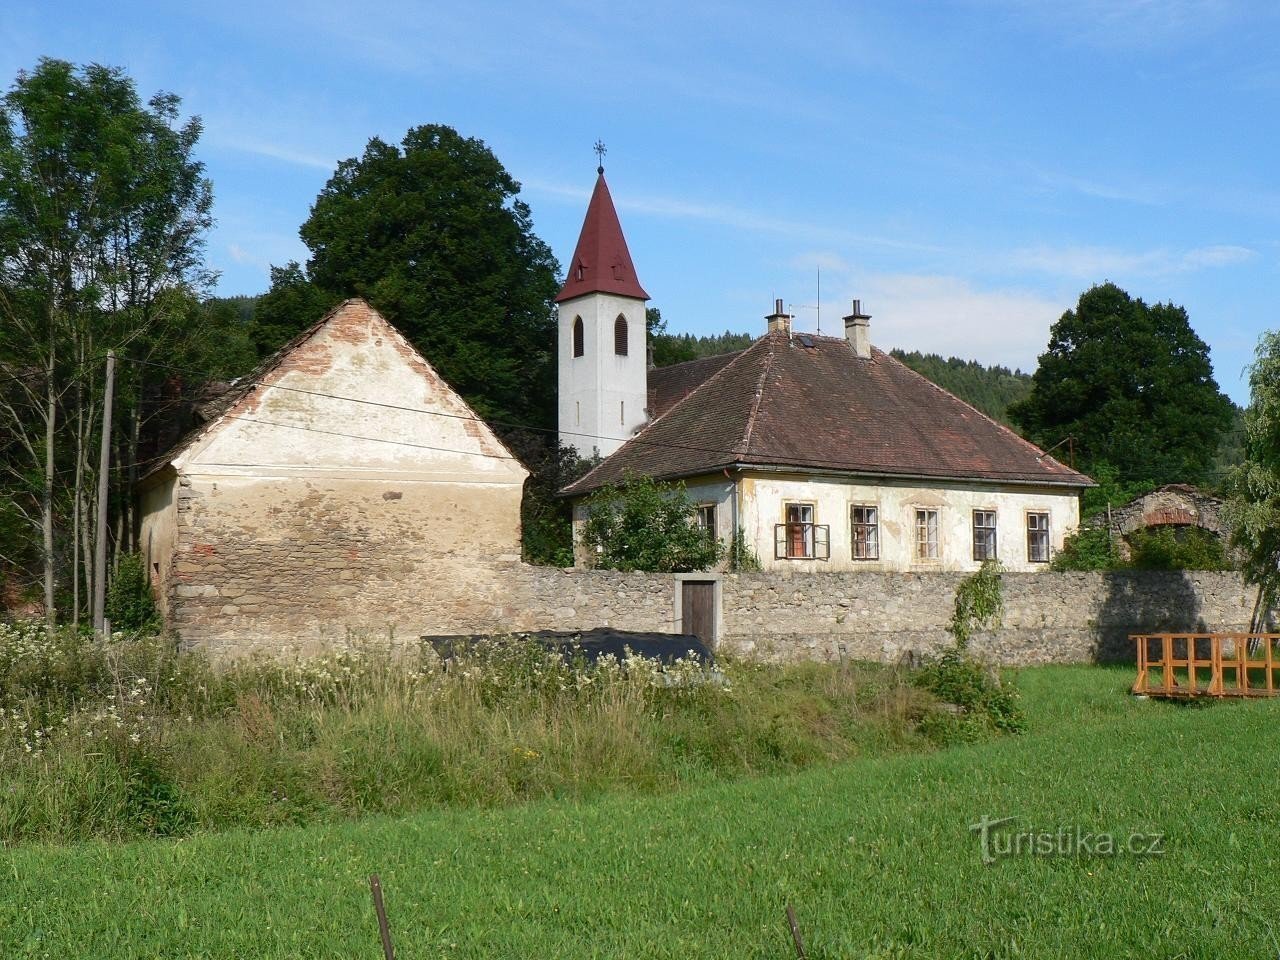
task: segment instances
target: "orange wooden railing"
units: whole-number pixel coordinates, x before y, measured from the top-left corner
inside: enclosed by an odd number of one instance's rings
[[[1255,697],[1274,696],[1280,689],[1280,658],[1275,649],[1280,634],[1221,633],[1217,634],[1164,633],[1160,634],[1131,635],[1137,646],[1137,678],[1132,688],[1132,693],[1158,697]],[[1208,657],[1200,652],[1208,646]]]

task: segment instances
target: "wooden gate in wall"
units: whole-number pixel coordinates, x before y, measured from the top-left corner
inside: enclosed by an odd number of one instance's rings
[[[681,633],[694,635],[710,648],[714,648],[717,638],[716,634],[718,615],[716,582],[712,580],[684,580],[680,582],[681,596]]]

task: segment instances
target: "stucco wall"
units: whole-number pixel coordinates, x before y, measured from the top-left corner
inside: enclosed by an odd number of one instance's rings
[[[1065,536],[1075,530],[1079,522],[1077,493],[1061,489],[989,484],[935,484],[890,480],[868,483],[821,477],[755,475],[741,480],[740,522],[765,568],[797,572],[850,571],[973,571],[981,565],[973,557],[972,515],[975,510],[994,510],[997,515],[997,557],[1007,570],[1029,572],[1045,569],[1046,564],[1028,561],[1026,516],[1030,511],[1050,514],[1051,550],[1060,550]],[[830,560],[775,559],[775,526],[785,521],[784,506],[788,501],[814,504],[814,523],[830,527]],[[854,560],[851,547],[850,508],[855,505],[878,507],[880,548],[878,560]],[[919,508],[937,509],[939,516],[939,559],[922,561],[915,558],[915,511]]]
[[[642,300],[602,293],[593,293],[558,304],[558,419],[561,443],[589,458],[595,449],[604,457],[614,452],[648,419],[646,409],[648,403],[645,308]],[[628,322],[628,354],[623,356],[615,354],[614,325],[619,314]],[[581,317],[584,327],[584,351],[581,357],[572,356],[572,327],[575,317]]]
[[[141,550],[162,616],[168,616],[173,556],[176,544],[177,522],[176,495],[177,481],[175,476],[164,476],[143,491],[139,496]]]

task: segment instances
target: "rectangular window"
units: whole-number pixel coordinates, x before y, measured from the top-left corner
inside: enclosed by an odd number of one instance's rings
[[[1049,513],[1027,513],[1027,558],[1029,562],[1038,563],[1047,563],[1050,559],[1050,540]]]
[[[784,508],[785,522],[775,525],[775,559],[807,559],[828,560],[830,556],[829,526],[814,523],[814,505],[806,503],[785,503]]]
[[[915,514],[916,540],[915,559],[920,560],[933,560],[939,558],[939,511],[935,509],[916,509]]]
[[[710,538],[716,537],[716,504],[702,504],[697,507],[697,521]]]
[[[997,544],[996,511],[976,510],[973,513],[973,559],[978,561],[997,560]]]
[[[879,560],[878,551],[879,542],[878,531],[878,508],[874,506],[855,506],[851,506],[851,517],[852,557],[856,560]]]

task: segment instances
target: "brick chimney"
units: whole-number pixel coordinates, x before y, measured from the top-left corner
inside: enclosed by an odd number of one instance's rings
[[[783,309],[783,300],[779,298],[775,300],[775,309],[774,313],[766,317],[768,324],[767,329],[767,333],[780,332],[790,333],[791,325],[791,316],[785,313]]]
[[[867,360],[871,355],[871,346],[869,332],[869,325],[870,315],[862,313],[860,299],[853,299],[851,315],[843,317],[846,337],[850,343],[856,356]]]

